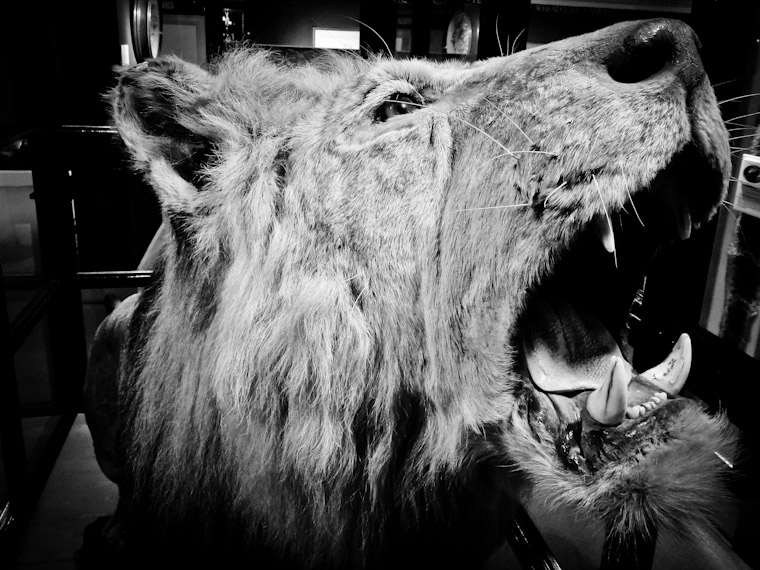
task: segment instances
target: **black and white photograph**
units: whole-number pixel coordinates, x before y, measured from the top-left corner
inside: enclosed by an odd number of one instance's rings
[[[116,570],[186,568],[295,570],[760,570],[760,430],[749,409],[760,385],[760,1],[748,0],[100,0],[26,2],[0,2],[0,566],[5,570]]]

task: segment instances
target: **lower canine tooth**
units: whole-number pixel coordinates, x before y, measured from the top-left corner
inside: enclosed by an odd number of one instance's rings
[[[624,364],[621,358],[615,356],[611,358],[612,367],[610,376],[602,385],[589,394],[586,404],[587,411],[594,420],[605,425],[619,425],[626,416],[627,396],[627,390],[630,377],[626,372]]]
[[[674,397],[678,394],[686,381],[690,370],[692,354],[690,337],[684,333],[679,338],[668,357],[661,363],[641,374],[640,377],[655,385],[669,396]]]

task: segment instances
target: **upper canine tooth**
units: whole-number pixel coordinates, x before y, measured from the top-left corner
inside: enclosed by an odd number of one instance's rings
[[[671,180],[666,186],[661,195],[672,222],[675,226],[677,236],[682,240],[689,239],[691,232],[691,217],[689,203],[684,193],[679,190],[677,184]]]
[[[610,220],[607,215],[597,217],[595,227],[601,241],[605,249],[609,253],[616,253],[616,248],[614,234]]]
[[[586,404],[586,410],[593,419],[601,424],[608,425],[618,425],[625,419],[627,403],[627,392],[630,376],[626,371],[623,360],[616,356],[611,357],[612,367],[610,376],[602,385],[589,394]]]
[[[675,344],[670,354],[659,364],[641,374],[640,377],[650,382],[672,397],[676,396],[683,386],[688,376],[690,370],[692,355],[692,351],[690,337],[684,333],[679,338]]]

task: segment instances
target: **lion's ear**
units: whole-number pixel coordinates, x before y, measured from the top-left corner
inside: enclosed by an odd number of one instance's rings
[[[203,108],[212,84],[212,77],[199,67],[172,57],[166,57],[121,70],[118,84],[110,94],[113,120],[130,153],[135,167],[144,173],[156,190],[163,207],[169,211],[182,212],[192,211],[201,177],[200,172],[212,150],[214,136],[203,116]]]

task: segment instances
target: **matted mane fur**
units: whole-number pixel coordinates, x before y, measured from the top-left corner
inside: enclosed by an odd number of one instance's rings
[[[732,458],[734,442],[724,419],[709,417],[697,404],[673,394],[647,415],[608,421],[620,411],[585,403],[598,386],[546,387],[532,370],[531,346],[545,347],[544,334],[524,332],[545,319],[532,307],[550,285],[564,289],[567,252],[591,248],[589,234],[605,215],[625,229],[624,211],[632,198],[643,211],[659,175],[684,159],[704,184],[687,199],[694,224],[710,217],[725,190],[729,161],[725,131],[705,74],[680,68],[698,61],[689,29],[672,21],[625,24],[520,54],[471,64],[330,56],[295,66],[261,50],[230,52],[209,72],[169,56],[123,70],[111,96],[114,120],[137,168],[156,190],[170,233],[152,286],[121,304],[99,329],[88,375],[88,416],[100,465],[120,486],[119,521],[128,544],[194,544],[202,552],[233,552],[303,567],[382,567],[425,560],[473,563],[498,545],[513,500],[525,491],[602,520],[615,536],[647,531],[657,525],[679,533],[709,527],[723,469],[713,450]],[[619,54],[635,60],[648,35],[649,31],[669,45],[668,54],[640,54],[661,60],[623,79]],[[657,392],[657,382],[626,365],[629,409]],[[559,319],[579,333],[598,329],[585,318],[563,310]],[[598,446],[578,435],[582,457],[562,447],[571,432],[601,438]],[[625,341],[605,319],[605,359],[611,335],[628,355]],[[612,262],[596,241],[601,256],[581,265],[582,271]],[[638,426],[648,441],[615,439]],[[618,380],[598,380],[599,390],[615,391]],[[621,265],[634,255],[618,244]],[[605,310],[614,315],[619,302],[610,298]],[[581,347],[581,359],[591,361],[591,348]]]

